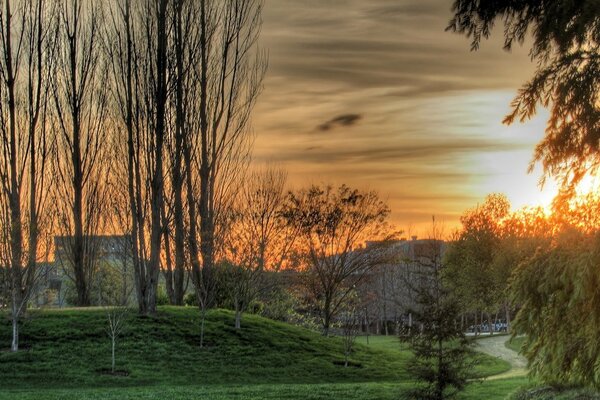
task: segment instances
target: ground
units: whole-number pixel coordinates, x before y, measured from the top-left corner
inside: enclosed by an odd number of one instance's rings
[[[512,342],[507,335],[497,335],[499,336],[484,337],[478,340],[477,343],[476,350],[500,359],[507,362],[511,365],[511,369],[503,373],[491,377],[488,379],[501,379],[515,377],[522,377],[527,375],[527,360],[521,355],[507,344]]]
[[[361,337],[351,358],[353,367],[343,368],[343,344],[339,338],[325,338],[312,331],[254,316],[245,316],[241,332],[233,329],[233,313],[221,310],[210,312],[206,327],[206,346],[200,348],[198,342],[198,313],[196,309],[164,307],[156,318],[143,318],[132,314],[127,329],[118,344],[117,365],[127,376],[106,374],[106,369],[110,364],[110,343],[105,331],[105,316],[102,310],[51,311],[32,313],[23,325],[23,350],[17,354],[0,351],[0,400],[141,399],[206,400],[239,399],[339,399],[347,400],[396,399],[414,384],[406,372],[406,366],[410,359],[410,351],[393,337]],[[460,399],[501,400],[528,381],[524,376],[511,376],[503,379],[488,379],[470,386]],[[494,356],[481,356],[474,376],[484,377],[508,372],[511,364]],[[10,341],[10,325],[0,323],[0,349],[7,348]]]

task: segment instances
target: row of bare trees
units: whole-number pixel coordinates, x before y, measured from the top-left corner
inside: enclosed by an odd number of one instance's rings
[[[203,310],[210,306],[213,295],[212,271],[233,205],[249,160],[253,138],[250,126],[251,111],[260,92],[267,63],[266,54],[258,48],[262,5],[261,0],[202,1],[186,0],[121,0],[106,3],[89,0],[2,0],[0,42],[2,49],[0,64],[0,216],[3,289],[9,296],[14,333],[13,351],[18,348],[18,320],[31,297],[42,269],[38,265],[52,250],[52,237],[60,232],[65,257],[60,257],[66,274],[72,279],[77,293],[77,306],[91,305],[91,286],[98,268],[94,240],[100,233],[130,233],[139,311],[144,314],[155,313],[159,273],[163,270],[171,303],[181,305],[190,276]]]
[[[56,44],[49,21],[52,12],[44,1],[24,1],[14,4],[8,0],[2,2],[0,14],[0,43],[2,50],[0,65],[0,218],[1,236],[0,261],[4,271],[4,287],[9,306],[13,329],[12,351],[16,351],[19,346],[18,321],[33,291],[39,272],[36,267],[40,257],[49,247],[45,240],[44,232],[51,228],[52,220],[48,205],[50,180],[48,157],[55,147],[49,131],[52,125],[51,112],[49,105],[51,72],[56,54]]]
[[[165,273],[167,291],[172,304],[182,304],[186,286],[186,266],[190,266],[190,276],[196,290],[198,301],[203,310],[210,306],[213,288],[211,276],[219,237],[224,232],[227,211],[237,192],[250,155],[252,136],[249,126],[251,112],[260,91],[266,67],[266,56],[257,47],[262,5],[260,1],[240,0],[226,2],[177,0],[147,1],[123,0],[108,11],[108,51],[114,90],[112,94],[116,105],[115,128],[127,134],[126,146],[120,146],[121,162],[125,161],[122,188],[127,187],[128,202],[119,204],[128,208],[129,213],[124,230],[132,232],[134,261],[139,308],[142,313],[155,313],[158,278],[162,267]]]

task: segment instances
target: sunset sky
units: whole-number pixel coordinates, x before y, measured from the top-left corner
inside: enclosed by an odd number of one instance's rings
[[[534,67],[525,48],[508,53],[502,50],[501,34],[495,35],[476,52],[470,52],[470,42],[464,37],[443,31],[451,17],[451,0],[265,0],[261,44],[269,53],[269,68],[264,91],[255,111],[253,123],[256,134],[255,161],[276,163],[286,168],[293,186],[321,183],[347,184],[359,188],[377,190],[392,208],[392,222],[401,228],[424,236],[432,214],[450,226],[456,226],[461,212],[481,201],[488,192],[504,192],[516,207],[548,203],[555,188],[549,184],[542,193],[537,185],[540,171],[527,175],[527,167],[535,145],[543,135],[545,114],[524,125],[504,126],[501,122],[519,86],[530,77]]]

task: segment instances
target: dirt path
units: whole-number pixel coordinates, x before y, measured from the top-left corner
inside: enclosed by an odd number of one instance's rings
[[[490,379],[499,379],[511,377],[523,376],[527,374],[527,362],[525,358],[514,351],[505,346],[506,341],[511,337],[508,336],[499,336],[495,337],[485,338],[477,341],[476,350],[481,352],[501,359],[510,363],[512,367],[509,371],[487,378]]]

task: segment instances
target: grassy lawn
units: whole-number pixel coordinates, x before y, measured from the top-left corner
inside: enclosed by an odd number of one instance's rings
[[[507,340],[506,344],[506,347],[518,353],[520,353],[522,346],[523,343],[525,339],[524,335],[519,337],[516,337],[512,339]]]
[[[366,346],[370,348],[384,351],[389,354],[402,354],[404,358],[410,358],[410,354],[407,344],[403,343],[395,336],[369,336],[368,338],[365,336],[361,336],[357,338],[357,343]],[[474,372],[474,377],[484,377],[499,374],[508,371],[511,367],[509,363],[505,361],[479,353],[475,353],[476,361],[477,360]]]
[[[110,367],[110,342],[105,332],[105,317],[102,310],[71,310],[32,312],[22,328],[23,350],[16,354],[0,351],[0,399],[220,399],[397,399],[402,392],[413,385],[405,369],[411,353],[393,337],[380,337],[360,338],[351,357],[352,367],[343,368],[343,347],[340,338],[324,338],[316,332],[250,315],[244,317],[241,332],[234,329],[232,312],[220,310],[209,313],[206,328],[206,347],[199,347],[199,322],[197,309],[164,307],[156,318],[144,318],[132,313],[117,349],[117,369],[124,371],[127,376],[115,376],[102,372]],[[488,381],[472,385],[462,399],[502,399],[523,383],[522,379]],[[508,368],[506,364],[491,357],[477,356],[480,362],[474,375],[481,376],[499,373]],[[5,318],[0,325],[0,350],[8,348],[10,341],[10,326]]]
[[[398,384],[382,382],[373,383],[350,384],[346,383],[332,384],[288,384],[232,385],[189,386],[161,386],[125,388],[77,389],[56,389],[44,390],[42,397],[40,391],[16,390],[0,391],[0,399],[31,400],[45,399],[50,400],[117,400],[124,399],[139,400],[162,399],[185,400],[223,400],[230,399],[259,400],[294,399],[321,400],[332,399],[355,400],[371,399],[386,400],[397,400],[411,385],[410,383]],[[515,379],[499,380],[473,384],[458,399],[463,400],[476,400],[485,398],[487,400],[503,400],[520,386],[528,382],[523,378]]]

